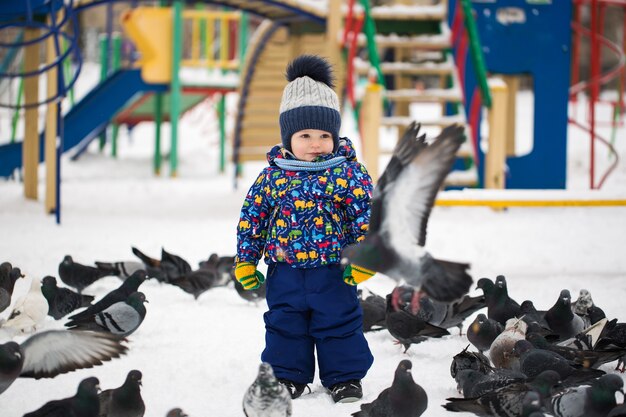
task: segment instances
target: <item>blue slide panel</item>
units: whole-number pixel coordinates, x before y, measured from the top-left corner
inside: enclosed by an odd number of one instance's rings
[[[139,69],[117,71],[92,90],[64,116],[64,126],[63,151],[66,151],[82,143],[84,147],[89,142],[99,135],[109,122],[137,93],[154,92],[163,92],[167,90],[167,85],[161,84],[147,84],[142,80]],[[0,145],[0,177],[10,176],[14,171],[22,166],[22,141],[9,144]],[[44,153],[44,136],[43,131],[40,135],[40,161],[43,161]]]

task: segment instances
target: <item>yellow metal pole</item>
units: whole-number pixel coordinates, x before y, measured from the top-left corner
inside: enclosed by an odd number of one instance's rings
[[[34,104],[38,103],[38,87],[39,75],[25,77],[24,82],[24,103],[31,106],[26,108],[25,113],[25,130],[23,146],[24,193],[26,198],[36,200],[38,197],[38,175],[39,153],[38,109],[38,107]],[[25,47],[24,58],[24,69],[25,73],[35,72],[38,68],[39,62],[39,54],[40,46],[38,42]],[[39,36],[40,30],[35,28],[27,28],[25,31],[25,42],[35,39]]]
[[[206,43],[207,67],[210,68],[214,67],[214,56],[213,51],[214,43],[215,21],[214,17],[208,14],[207,21],[207,36]]]
[[[328,5],[328,13],[326,17],[326,54],[330,62],[336,69],[338,71],[341,60],[339,35],[341,28],[342,19],[343,15],[341,11],[341,0],[329,0]]]
[[[229,34],[229,22],[228,18],[226,14],[222,14],[220,17],[220,63],[219,67],[226,70],[228,58]]]
[[[506,155],[511,156],[515,155],[515,143],[516,121],[516,98],[520,83],[520,77],[515,75],[501,75],[502,78],[506,84],[508,89],[507,108],[507,124],[506,147]]]
[[[194,61],[194,65],[198,65],[198,62],[200,58],[200,48],[201,44],[200,37],[200,20],[194,16],[191,17],[192,31],[191,44],[192,60]]]
[[[57,160],[56,156],[57,140],[57,111],[58,107],[56,101],[51,101],[46,106],[46,114],[45,137],[44,150],[46,173],[45,204],[44,204],[46,213],[53,213],[57,206],[56,195],[56,178]],[[56,97],[58,90],[58,66],[53,66],[46,72],[47,78],[46,85],[47,89],[46,98]],[[54,36],[49,36],[46,43],[46,53],[47,63],[50,64],[57,58],[54,42]]]
[[[361,124],[362,140],[364,152],[364,163],[372,179],[375,181],[379,178],[378,170],[380,150],[379,147],[379,129],[382,117],[382,103],[381,99],[382,91],[382,87],[378,84],[372,84],[367,85],[361,111]]]
[[[500,79],[490,79],[489,84],[492,95],[492,105],[489,111],[488,119],[489,125],[488,151],[485,157],[485,188],[492,189],[505,189],[505,183],[506,144],[507,134],[507,120],[508,92],[507,85]]]

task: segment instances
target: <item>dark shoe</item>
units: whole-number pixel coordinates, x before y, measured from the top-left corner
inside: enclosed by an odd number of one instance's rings
[[[336,403],[347,403],[354,402],[360,400],[363,396],[362,390],[361,381],[357,380],[348,380],[350,381],[341,382],[334,385],[330,387],[330,391],[332,399]]]
[[[309,389],[309,393],[311,391],[307,384],[303,384],[284,379],[278,379],[278,381],[286,387],[290,394],[292,399],[295,399],[301,396],[305,388]]]

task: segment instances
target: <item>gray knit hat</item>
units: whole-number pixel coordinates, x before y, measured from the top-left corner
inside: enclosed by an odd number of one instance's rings
[[[339,131],[341,124],[339,102],[337,95],[334,91],[332,68],[328,61],[318,56],[310,55],[302,55],[291,62],[287,67],[286,76],[289,82],[283,92],[280,108],[280,115],[279,120],[281,131],[281,137],[284,148],[291,151],[291,137],[295,132],[306,129],[316,129],[326,131],[332,134],[334,145],[333,151],[338,150],[339,138]]]

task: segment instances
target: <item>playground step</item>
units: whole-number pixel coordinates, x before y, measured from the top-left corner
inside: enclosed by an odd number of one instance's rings
[[[380,67],[383,74],[388,75],[447,75],[452,74],[455,70],[455,66],[449,59],[445,62],[440,63],[432,62],[421,63],[399,62],[392,62],[382,63]],[[361,75],[367,75],[372,67],[368,62],[359,59],[356,63],[356,70]]]
[[[429,89],[421,91],[414,89],[406,89],[390,90],[383,93],[387,99],[396,102],[410,102],[423,103],[428,102],[451,103],[462,103],[463,99],[461,91],[457,88],[452,88],[450,89]]]
[[[375,41],[378,48],[399,48],[415,50],[440,50],[452,48],[451,36],[449,28],[447,24],[441,24],[441,33],[435,34],[428,34],[409,36],[401,36],[395,33],[387,34],[376,34]],[[359,46],[367,46],[367,38],[365,34],[360,33],[357,40]]]
[[[371,16],[376,20],[394,20],[417,21],[434,20],[443,21],[447,16],[446,4],[428,5],[408,5],[394,4],[396,5],[376,6],[371,8]]]
[[[465,124],[466,120],[464,116],[460,115],[454,115],[452,116],[444,116],[436,119],[418,120],[423,126],[428,126],[445,127],[456,123],[461,124]],[[411,117],[393,116],[395,117],[383,117],[382,120],[381,125],[388,127],[397,127],[403,129],[409,126],[415,119]]]

